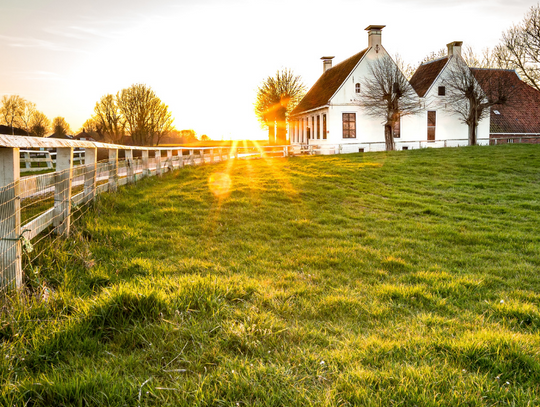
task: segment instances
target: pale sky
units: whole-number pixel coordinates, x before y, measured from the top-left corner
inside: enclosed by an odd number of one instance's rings
[[[391,55],[399,53],[406,62],[415,64],[430,52],[439,50],[452,41],[463,41],[479,52],[498,43],[502,32],[519,22],[536,1],[460,0],[443,2],[427,0],[331,0],[280,0],[268,1],[246,0],[0,0],[0,95],[17,94],[35,103],[50,119],[62,115],[76,132],[91,115],[96,102],[105,94],[114,93],[135,83],[143,83],[151,87],[172,112],[177,129],[194,129],[198,135],[206,134],[215,140],[234,138],[266,138],[253,112],[253,105],[258,85],[268,76],[283,68],[291,68],[310,88],[322,73],[321,55],[334,55],[334,65],[367,47],[367,33],[363,30],[369,25],[385,25],[381,42]]]

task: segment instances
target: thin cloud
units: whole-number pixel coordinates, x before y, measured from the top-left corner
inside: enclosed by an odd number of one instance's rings
[[[71,52],[83,53],[87,53],[86,51],[79,49],[67,46],[63,44],[56,42],[41,39],[9,36],[0,35],[0,40],[5,41],[7,46],[15,48],[36,48],[48,51]]]
[[[29,71],[24,71],[20,72],[20,76],[27,80],[37,80],[44,81],[42,80],[51,81],[61,81],[64,79],[61,75],[54,72],[39,70],[33,70]]]

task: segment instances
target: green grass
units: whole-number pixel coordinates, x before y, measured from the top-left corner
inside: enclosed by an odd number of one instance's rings
[[[125,406],[540,406],[540,145],[508,145],[504,146],[424,150],[283,159],[238,161],[181,170],[101,197],[92,212],[81,221],[71,239],[47,248],[39,263],[27,268],[27,293],[6,306],[1,322],[0,404],[38,406]],[[230,173],[231,193],[215,197],[209,189],[211,175]],[[50,292],[49,301],[42,301],[45,286]]]

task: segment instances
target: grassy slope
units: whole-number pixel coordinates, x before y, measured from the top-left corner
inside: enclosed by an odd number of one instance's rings
[[[186,405],[286,405],[447,406],[538,405],[540,376],[540,146],[512,145],[493,147],[425,150],[357,155],[245,161],[186,169],[103,197],[72,240],[49,250],[29,280],[35,286],[44,279],[55,292],[48,303],[15,304],[0,326],[3,356],[0,366],[1,402],[6,405]],[[215,198],[208,188],[209,176],[218,171],[231,173],[232,191],[229,197]]]

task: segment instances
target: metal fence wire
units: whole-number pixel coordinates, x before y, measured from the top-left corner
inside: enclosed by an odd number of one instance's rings
[[[118,149],[109,149],[109,159],[96,162],[96,149],[90,150],[89,156],[83,157],[87,164],[73,166],[74,152],[71,148],[58,149],[56,155],[56,166],[64,169],[45,174],[20,178],[17,172],[15,177],[16,181],[0,187],[0,301],[13,289],[23,288],[23,275],[34,281],[40,278],[33,278],[39,273],[37,260],[61,238],[69,235],[71,226],[87,213],[97,194],[108,191],[115,191],[119,185],[134,183],[148,176],[165,173],[181,167],[223,161],[234,157],[238,158],[238,150],[229,148],[203,148],[190,149],[146,149],[134,156],[134,150],[124,149],[126,158],[118,160]],[[263,155],[262,149],[254,154],[242,152],[241,156]],[[19,171],[18,161],[12,161],[14,172]],[[82,155],[76,161],[80,163]]]

